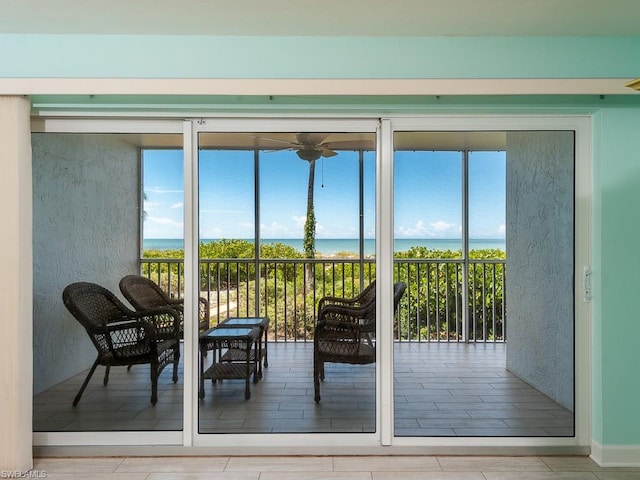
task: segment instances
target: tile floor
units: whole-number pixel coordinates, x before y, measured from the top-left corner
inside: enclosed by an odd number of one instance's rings
[[[505,370],[505,344],[396,344],[395,351],[396,364],[394,373],[396,436],[571,436],[573,432],[573,414]],[[313,401],[312,344],[295,343],[269,345],[269,365],[259,383],[251,386],[251,400],[244,400],[244,381],[227,380],[213,384],[208,380],[205,385],[206,395],[199,408],[199,429],[201,433],[373,432],[375,425],[375,365],[356,366],[340,364],[327,364],[325,381],[321,387],[322,400],[318,405]],[[78,406],[73,408],[70,404],[86,373],[82,373],[34,397],[34,431],[166,430],[180,430],[182,423],[182,379],[176,385],[171,382],[171,368],[165,369],[159,383],[159,402],[151,407],[148,366],[135,366],[130,372],[122,367],[112,369],[109,384],[105,387],[102,383],[103,368],[99,367]]]
[[[510,457],[492,456],[352,456],[226,457],[134,457],[60,458],[35,458],[30,478],[46,478],[50,480],[126,480],[359,480],[633,480],[640,480],[640,468],[601,468],[587,457],[539,456]]]

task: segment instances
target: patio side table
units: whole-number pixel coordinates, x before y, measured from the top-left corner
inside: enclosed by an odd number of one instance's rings
[[[270,321],[268,317],[229,317],[216,326],[219,328],[249,328],[256,327],[260,328],[261,334],[255,348],[249,353],[253,356],[257,355],[258,376],[262,378],[262,363],[264,363],[264,367],[268,367],[268,330]],[[245,353],[243,350],[235,349],[229,349],[222,357],[219,361],[227,361],[234,362],[243,361]]]
[[[258,327],[244,328],[246,327],[228,328],[213,327],[202,333],[199,338],[200,367],[199,398],[203,399],[205,395],[204,386],[204,379],[211,379],[214,384],[217,380],[230,379],[245,379],[245,399],[250,399],[250,378],[253,373],[253,382],[257,384],[257,355],[251,355],[251,351],[255,344],[260,341],[262,330]],[[220,350],[225,349],[235,349],[243,352],[243,359],[237,362],[224,361],[217,361]],[[213,350],[212,365],[204,372],[204,358],[208,350]]]

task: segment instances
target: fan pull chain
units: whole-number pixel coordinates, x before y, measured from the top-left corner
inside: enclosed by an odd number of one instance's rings
[[[324,188],[324,157],[322,157],[321,160],[321,188]]]

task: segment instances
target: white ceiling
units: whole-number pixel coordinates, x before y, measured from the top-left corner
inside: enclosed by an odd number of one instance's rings
[[[268,35],[281,36],[302,35],[325,36],[507,36],[511,35],[540,36],[617,36],[640,35],[640,0],[179,0],[0,0],[0,33],[135,34],[206,35]]]

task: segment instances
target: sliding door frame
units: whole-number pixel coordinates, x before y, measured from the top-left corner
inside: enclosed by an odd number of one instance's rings
[[[222,434],[198,433],[198,399],[196,394],[189,399],[185,398],[185,406],[189,401],[192,408],[191,412],[185,412],[185,419],[191,418],[192,422],[191,426],[193,445],[197,447],[215,447],[217,452],[221,448],[228,452],[229,445],[254,445],[256,453],[276,447],[286,447],[289,453],[309,453],[320,448],[333,448],[337,445],[372,448],[380,445],[379,434],[381,427],[380,415],[376,415],[376,433],[352,433],[344,434],[322,433],[286,434],[271,433],[259,434]],[[263,133],[290,132],[331,132],[378,133],[380,122],[376,119],[352,119],[336,118],[328,119],[306,118],[252,118],[240,119],[206,118],[193,120],[193,140],[190,177],[190,185],[185,185],[185,198],[198,199],[198,134],[203,133],[234,133],[257,132]],[[197,208],[193,208],[189,223],[191,231],[185,231],[185,248],[190,248],[189,254],[185,249],[185,257],[190,259],[189,282],[185,284],[185,298],[189,298],[190,302],[185,304],[185,310],[193,316],[197,315],[197,274],[199,221]],[[380,387],[381,383],[380,368],[376,368],[376,404],[380,402]],[[197,342],[197,332],[193,331],[189,333],[185,331],[185,338],[191,338],[191,343]],[[380,208],[378,195],[376,195],[376,217]],[[379,236],[379,222],[376,221],[376,240]],[[197,382],[197,372],[194,371],[192,381]],[[195,349],[190,360],[195,361]],[[379,241],[376,241],[376,249],[380,248]],[[378,357],[377,366],[381,364]]]
[[[573,437],[393,437],[393,446],[414,447],[426,447],[435,453],[451,453],[451,448],[462,447],[465,452],[478,447],[509,447],[524,448],[565,447],[580,452],[588,449],[591,441],[591,308],[590,299],[585,296],[583,275],[591,260],[591,216],[592,188],[591,176],[592,140],[591,117],[587,115],[458,115],[399,117],[391,117],[392,132],[401,131],[429,132],[536,131],[570,130],[575,132],[574,225],[575,248],[574,255],[574,283],[576,287],[574,293],[574,379],[575,431]],[[384,401],[393,407],[393,392]],[[383,343],[381,349],[392,349],[392,345]],[[393,432],[393,418],[390,425]]]
[[[48,447],[92,447],[92,453],[97,454],[108,447],[121,448],[125,451],[155,454],[186,453],[246,454],[249,446],[254,454],[365,454],[418,453],[422,454],[457,453],[532,453],[546,451],[587,454],[591,439],[591,306],[583,291],[583,273],[591,258],[591,217],[592,189],[591,182],[592,136],[591,117],[587,114],[566,115],[550,112],[543,115],[405,115],[346,117],[290,116],[251,118],[230,118],[216,117],[181,119],[138,118],[134,120],[118,120],[105,118],[71,119],[34,119],[33,132],[104,133],[180,133],[184,134],[185,204],[185,338],[184,421],[183,432],[51,432],[33,433],[34,445]],[[189,319],[197,318],[198,252],[198,188],[197,137],[200,132],[261,132],[334,131],[373,132],[377,134],[376,175],[376,238],[378,318],[385,318],[393,313],[392,285],[393,279],[393,132],[402,130],[429,131],[575,130],[575,348],[575,437],[477,437],[394,437],[393,361],[392,326],[379,322],[376,379],[376,434],[198,434],[197,429],[197,333]],[[155,445],[165,448],[144,450]]]

